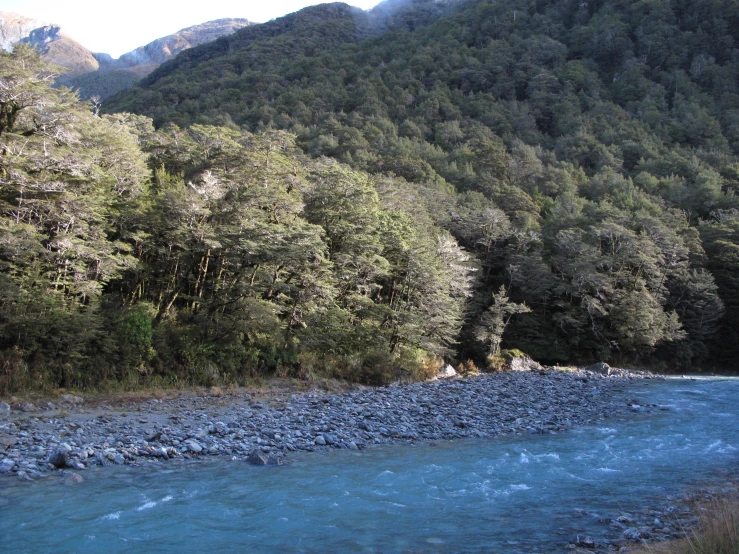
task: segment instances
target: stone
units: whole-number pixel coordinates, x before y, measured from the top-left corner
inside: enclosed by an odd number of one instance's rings
[[[123,465],[125,462],[125,458],[119,453],[113,450],[109,450],[105,452],[104,456],[108,461],[113,463],[117,465]]]
[[[457,372],[456,371],[452,366],[448,364],[441,370],[438,376],[438,378],[443,379],[455,377],[457,376]]]
[[[202,452],[203,451],[203,447],[196,441],[192,439],[190,439],[185,441],[185,445],[189,451],[194,452],[192,453],[198,454]]]
[[[111,465],[111,460],[109,460],[103,452],[95,452],[95,457],[98,462],[101,466],[107,466]]]
[[[62,468],[66,467],[69,461],[69,456],[71,449],[65,444],[55,449],[49,457],[48,461],[57,468]]]
[[[83,403],[84,403],[84,399],[82,397],[70,394],[63,394],[61,397],[63,401],[76,405]]]
[[[10,405],[4,402],[0,402],[0,414],[8,414],[10,411]]]
[[[13,446],[18,442],[16,438],[4,433],[0,433],[0,450],[7,450]]]
[[[81,475],[71,472],[64,478],[64,485],[69,486],[81,483],[85,480]]]
[[[323,435],[319,435],[315,438],[314,443],[314,444],[323,446],[327,444],[327,442]]]
[[[636,528],[632,527],[623,531],[623,535],[627,540],[637,541],[641,539],[645,539],[650,537],[651,531],[647,528]]]
[[[539,363],[527,357],[514,357],[508,362],[508,366],[511,371],[524,371],[541,370],[544,368]]]
[[[228,428],[226,424],[220,421],[215,423],[214,428],[214,432],[220,435],[224,435],[228,433]]]
[[[358,450],[358,446],[357,445],[354,441],[350,441],[347,445],[348,448],[352,450]]]
[[[270,460],[269,455],[263,452],[259,449],[253,449],[247,458],[248,462],[254,465],[268,465]]]
[[[611,375],[612,369],[607,363],[601,362],[586,367],[585,370],[590,372],[597,373],[604,375]]]
[[[6,474],[12,471],[12,470],[15,466],[16,465],[14,461],[9,459],[6,459],[1,462],[0,463],[0,474]]]

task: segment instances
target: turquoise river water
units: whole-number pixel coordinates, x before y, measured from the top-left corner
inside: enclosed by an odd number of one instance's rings
[[[0,483],[0,550],[6,552],[217,552],[564,552],[566,543],[577,535],[604,536],[608,526],[597,519],[617,516],[686,489],[719,480],[739,468],[739,380],[735,379],[672,380],[635,384],[631,396],[641,403],[656,403],[665,408],[656,414],[619,420],[554,435],[532,435],[371,448],[363,451],[339,451],[298,455],[287,467],[259,467],[225,459],[194,463],[167,463],[155,468],[107,468],[85,472],[85,482],[68,488],[58,482]]]

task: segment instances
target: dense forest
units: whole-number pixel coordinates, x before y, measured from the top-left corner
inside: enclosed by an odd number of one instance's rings
[[[94,386],[105,382],[230,383],[269,373],[306,377],[319,373],[372,383],[427,376],[445,362],[497,365],[502,348],[516,348],[545,363],[613,362],[676,370],[732,367],[739,342],[739,4],[728,0],[569,1],[481,0],[446,2],[393,0],[367,13],[338,3],[317,6],[183,52],[128,91],[107,100],[100,116],[65,88],[52,88],[53,72],[25,47],[0,55],[0,390],[36,386]]]

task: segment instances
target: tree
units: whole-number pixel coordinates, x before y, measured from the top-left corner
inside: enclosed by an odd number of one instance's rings
[[[54,70],[42,63],[33,49],[20,45],[12,53],[0,52],[0,245],[0,274],[3,289],[0,304],[2,348],[17,348],[26,353],[27,359],[53,359],[62,384],[69,378],[68,372],[60,369],[73,361],[78,370],[93,350],[99,350],[104,334],[99,309],[104,287],[135,262],[129,254],[127,245],[116,240],[116,215],[147,188],[148,173],[145,159],[129,129],[116,126],[106,119],[94,117],[70,90],[51,88]]]
[[[504,332],[512,317],[517,314],[524,314],[532,311],[526,304],[521,304],[510,302],[505,285],[501,285],[497,293],[493,293],[493,303],[482,316],[479,324],[476,329],[476,336],[479,341],[486,345],[489,357],[498,355]]]

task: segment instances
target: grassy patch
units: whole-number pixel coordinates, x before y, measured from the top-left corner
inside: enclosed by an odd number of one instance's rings
[[[712,497],[708,499],[695,501],[691,507],[698,518],[699,522],[695,527],[686,530],[688,536],[684,539],[660,544],[645,545],[630,551],[635,554],[655,553],[660,554],[739,554],[739,494],[735,492],[728,495]]]

